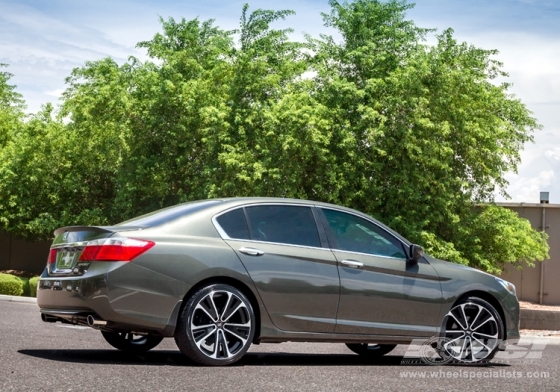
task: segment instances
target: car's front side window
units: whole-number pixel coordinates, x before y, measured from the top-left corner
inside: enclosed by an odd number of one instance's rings
[[[403,259],[407,259],[406,258],[402,243],[393,236],[380,227],[371,222],[357,216],[336,210],[326,209],[322,209],[326,218],[336,243],[336,248],[342,250]]]

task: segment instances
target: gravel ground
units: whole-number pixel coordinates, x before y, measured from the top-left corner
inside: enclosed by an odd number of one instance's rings
[[[519,301],[520,305],[520,308],[530,309],[541,310],[560,311],[560,306],[544,305],[536,304],[531,302],[523,301]]]

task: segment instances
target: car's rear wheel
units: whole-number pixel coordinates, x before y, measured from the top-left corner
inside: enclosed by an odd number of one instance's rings
[[[102,334],[106,341],[112,346],[124,352],[136,354],[143,353],[156,347],[163,340],[163,336],[145,335],[140,335],[129,332],[110,332],[102,331]]]
[[[238,361],[247,351],[252,341],[255,331],[255,316],[250,302],[243,293],[230,285],[220,284],[212,284],[198,291],[190,298],[180,314],[175,336],[175,340],[181,352],[198,364],[215,366],[228,365]]]
[[[504,327],[500,315],[490,303],[478,297],[469,297],[459,302],[449,311],[444,319],[442,333],[444,337],[441,354],[444,359],[454,362],[469,363],[487,362],[492,359],[498,350],[500,344],[504,337]]]
[[[379,358],[385,355],[394,349],[397,346],[394,344],[369,344],[365,343],[351,344],[347,343],[346,346],[352,351],[357,354],[366,358],[372,359]]]

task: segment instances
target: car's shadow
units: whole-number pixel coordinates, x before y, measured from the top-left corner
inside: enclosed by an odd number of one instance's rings
[[[177,351],[155,350],[139,355],[128,354],[114,350],[79,350],[75,349],[47,350],[37,350],[30,349],[17,351],[21,354],[54,361],[65,362],[110,365],[125,364],[159,366],[198,366]],[[387,366],[432,366],[423,362],[418,358],[406,358],[406,362],[402,362],[404,357],[396,355],[388,355],[375,360],[369,360],[354,354],[313,354],[291,353],[260,353],[250,352],[232,366],[374,366],[378,367]],[[510,366],[500,363],[491,363],[476,366],[493,367]]]

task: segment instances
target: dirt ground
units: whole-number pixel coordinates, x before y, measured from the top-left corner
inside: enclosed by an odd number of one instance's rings
[[[523,308],[529,309],[544,310],[560,311],[560,306],[542,305],[529,302],[525,301],[520,301],[520,307]]]

